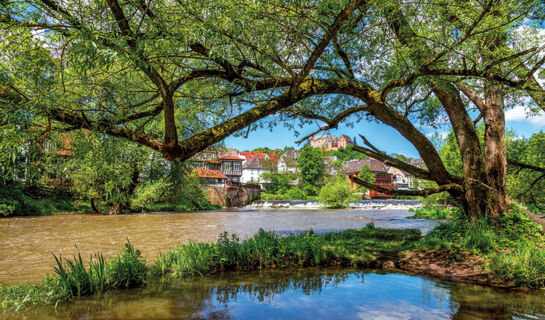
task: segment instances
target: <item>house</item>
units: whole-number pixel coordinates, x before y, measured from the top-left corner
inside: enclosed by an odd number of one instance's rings
[[[345,148],[349,145],[353,145],[356,143],[351,138],[343,134],[343,135],[340,136],[338,142],[338,147],[341,148]]]
[[[242,172],[241,183],[256,183],[261,185],[268,182],[262,177],[263,173],[268,172],[272,172],[275,168],[275,163],[270,159],[263,159],[255,158],[245,162],[242,167]]]
[[[287,172],[292,173],[294,174],[298,172],[297,163],[297,159],[299,152],[299,150],[288,150],[279,158],[277,168],[278,172]]]
[[[239,157],[244,159],[244,162],[249,161],[255,159],[260,159],[260,160],[269,158],[269,156],[267,153],[257,152],[238,152],[238,155]]]
[[[245,159],[230,155],[234,152],[224,152],[224,150],[209,150],[209,151],[200,153],[192,158],[192,165],[194,169],[198,169],[209,170],[200,172],[203,174],[202,178],[207,179],[207,175],[213,174],[215,178],[219,177],[218,172],[224,176],[227,182],[236,183],[240,183],[240,179],[242,175],[242,163]],[[217,157],[218,154],[224,154],[223,156]]]
[[[244,159],[240,158],[237,156],[232,156],[228,155],[219,158],[220,163],[221,173],[225,175],[228,181],[234,183],[240,183],[242,174],[242,163]]]
[[[414,177],[408,173],[404,171],[394,167],[389,167],[388,169],[388,173],[392,174],[394,185],[395,183],[395,188],[401,190],[409,190],[414,188]]]
[[[195,168],[191,170],[197,173],[198,176],[205,181],[209,185],[219,186],[223,186],[225,185],[227,181],[227,177],[218,170],[206,169]]]
[[[365,165],[369,166],[374,176],[377,185],[383,188],[388,189],[393,189],[394,187],[393,177],[392,174],[388,172],[388,168],[385,164],[378,160],[373,158],[368,158],[364,160],[351,160],[346,163],[344,170],[348,176],[357,176],[361,170]],[[391,198],[394,196],[374,191],[376,190],[370,190],[366,197],[371,198]],[[349,180],[352,188],[356,188],[358,185]]]

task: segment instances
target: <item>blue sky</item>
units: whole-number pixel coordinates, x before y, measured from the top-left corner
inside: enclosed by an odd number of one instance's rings
[[[403,154],[410,157],[419,157],[415,148],[408,142],[395,130],[383,124],[362,120],[351,128],[341,125],[335,130],[329,130],[334,135],[338,136],[345,134],[351,137],[357,136],[357,144],[362,144],[359,134],[363,135],[378,148],[388,153],[394,153]],[[239,150],[252,149],[259,147],[267,147],[271,149],[282,148],[286,146],[292,146],[296,148],[302,147],[304,143],[299,146],[294,142],[299,138],[316,130],[318,126],[315,124],[307,125],[298,131],[302,134],[298,137],[295,136],[293,131],[280,125],[275,127],[271,131],[267,128],[258,129],[249,133],[248,138],[240,137],[230,137],[225,140],[225,146]],[[545,113],[543,112],[537,116],[527,117],[527,110],[521,106],[506,111],[506,128],[515,131],[516,135],[524,137],[529,137],[533,134],[545,129]],[[424,133],[432,134],[434,130],[427,128],[421,128]],[[446,134],[448,128],[437,130],[438,135]]]

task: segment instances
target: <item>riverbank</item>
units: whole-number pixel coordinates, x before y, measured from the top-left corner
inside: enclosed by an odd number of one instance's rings
[[[149,264],[144,261],[139,250],[134,249],[130,244],[115,258],[105,261],[99,253],[88,266],[79,256],[69,260],[57,259],[56,274],[43,279],[41,283],[4,286],[0,287],[0,300],[4,309],[11,310],[22,309],[41,304],[53,304],[80,296],[98,294],[111,289],[139,287],[154,279],[173,276],[178,277],[205,276],[226,271],[244,271],[264,269],[281,269],[320,266],[339,266],[363,268],[381,268],[394,272],[401,271],[412,274],[423,274],[440,278],[497,287],[510,288],[517,287],[544,288],[545,256],[543,252],[545,240],[540,233],[541,229],[520,212],[513,210],[492,225],[482,221],[473,225],[467,220],[455,219],[448,224],[442,224],[424,237],[418,230],[396,230],[375,228],[372,223],[362,229],[322,234],[317,234],[311,231],[303,234],[284,236],[261,230],[255,235],[243,241],[235,235],[223,233],[216,242],[192,242],[183,244],[160,255]]]

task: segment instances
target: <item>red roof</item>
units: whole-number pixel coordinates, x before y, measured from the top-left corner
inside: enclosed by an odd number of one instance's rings
[[[244,159],[234,156],[224,156],[218,159],[221,160],[238,160],[243,161]]]
[[[269,157],[272,161],[277,162],[279,161],[279,158],[277,153],[269,153]]]
[[[239,152],[239,155],[245,156],[246,160],[251,160],[257,158],[261,160],[265,158],[266,158],[267,154],[266,153],[254,152]]]
[[[200,169],[195,169],[197,168],[193,169],[192,170],[197,173],[200,178],[224,179],[227,179],[227,177],[222,173],[218,170]]]

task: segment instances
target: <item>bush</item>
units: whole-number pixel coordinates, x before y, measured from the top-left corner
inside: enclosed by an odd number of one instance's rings
[[[287,200],[306,200],[307,198],[307,196],[305,192],[299,188],[297,187],[292,187],[284,194],[284,198]]]
[[[132,210],[141,211],[148,211],[152,206],[154,204],[164,200],[171,190],[172,186],[166,179],[160,179],[157,181],[151,182],[147,182],[136,187],[134,194],[130,201],[130,206]]]
[[[0,216],[27,216],[48,215],[62,212],[75,211],[71,197],[67,194],[61,191],[41,186],[27,186],[16,183],[11,183],[6,185],[0,185]]]
[[[344,207],[351,201],[357,200],[350,185],[346,179],[342,176],[338,176],[335,180],[329,182],[321,188],[319,195],[319,200],[323,203],[328,207],[337,208]]]

